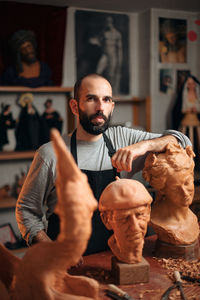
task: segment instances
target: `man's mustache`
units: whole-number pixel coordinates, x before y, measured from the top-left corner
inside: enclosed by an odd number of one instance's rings
[[[98,112],[90,116],[89,120],[91,121],[93,119],[100,116],[101,117],[106,121],[109,119],[101,112]]]

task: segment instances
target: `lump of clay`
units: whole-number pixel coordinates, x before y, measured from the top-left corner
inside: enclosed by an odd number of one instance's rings
[[[99,208],[102,220],[105,225],[109,230],[112,229],[115,233],[108,239],[108,244],[114,255],[120,261],[131,264],[140,262],[142,259],[142,254],[144,239],[147,229],[148,222],[150,218],[150,205],[153,200],[143,184],[135,180],[129,179],[118,179],[107,186],[104,190],[99,201]]]
[[[56,241],[52,242],[43,242],[33,245],[26,253],[22,260],[17,259],[6,249],[0,244],[0,260],[1,268],[5,266],[4,270],[8,275],[0,273],[0,288],[7,298],[6,289],[10,299],[21,300],[33,300],[38,299],[45,300],[49,299],[56,300],[85,300],[98,299],[99,284],[93,279],[81,276],[72,276],[67,273],[67,269],[76,264],[85,250],[92,230],[91,221],[93,212],[97,207],[97,202],[87,181],[87,177],[78,168],[71,154],[67,149],[58,131],[54,130],[52,133],[52,139],[57,158],[57,175],[56,188],[58,196],[58,201],[56,211],[59,215],[60,219],[60,232]]]
[[[191,147],[187,146],[185,150],[180,146],[176,144],[168,144],[164,153],[150,154],[146,157],[145,166],[143,170],[143,176],[157,192],[155,202],[152,207],[150,223],[158,236],[158,240],[176,245],[189,245],[196,241],[199,235],[199,227],[197,217],[189,208],[193,200],[194,194],[194,159],[193,161],[194,154]]]

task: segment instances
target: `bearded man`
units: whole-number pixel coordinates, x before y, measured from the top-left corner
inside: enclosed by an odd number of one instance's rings
[[[97,200],[99,199],[102,192],[109,183],[115,180],[116,175],[120,176],[119,172],[124,171],[121,175],[130,177],[143,168],[146,154],[150,152],[163,152],[167,144],[171,142],[181,144],[183,148],[191,144],[190,140],[183,134],[177,131],[171,130],[167,130],[161,134],[156,134],[123,127],[119,126],[115,127],[109,127],[110,119],[114,109],[114,104],[112,96],[112,88],[109,82],[103,76],[96,74],[90,74],[83,77],[77,81],[74,87],[74,99],[70,99],[70,107],[77,120],[77,127],[72,134],[63,136],[66,146],[70,149],[72,154],[80,169],[87,175],[89,183]],[[47,227],[47,222],[54,209],[57,199],[55,186],[56,172],[56,161],[51,142],[41,146],[36,153],[25,182],[17,202],[16,213],[18,225],[22,235],[29,245],[36,242],[45,241],[50,240],[46,233]],[[93,217],[93,229],[86,253],[96,253],[108,249],[107,239],[113,232],[107,230],[101,220],[98,209]]]

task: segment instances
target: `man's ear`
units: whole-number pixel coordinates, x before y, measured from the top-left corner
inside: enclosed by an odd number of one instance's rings
[[[79,115],[78,107],[78,103],[76,99],[70,99],[69,104],[70,107],[73,114],[77,116]]]
[[[101,212],[100,214],[102,221],[108,230],[111,230],[112,228],[112,227],[109,221],[110,220],[110,216],[108,212]]]

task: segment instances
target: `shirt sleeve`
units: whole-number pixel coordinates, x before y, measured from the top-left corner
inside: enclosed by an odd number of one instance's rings
[[[180,131],[172,130],[166,130],[163,132],[163,136],[168,135],[172,135],[177,138],[178,141],[180,145],[184,148],[186,148],[186,146],[192,146],[192,144],[189,138],[181,132]]]
[[[18,198],[16,206],[16,217],[19,229],[23,237],[28,244],[32,244],[32,239],[39,231],[47,229],[47,219],[46,221],[47,214],[51,214],[55,205],[56,201],[56,193],[54,183],[54,178],[52,169],[52,165],[48,165],[42,158],[37,151],[28,173],[22,189]]]
[[[161,133],[153,133],[140,130],[133,129],[119,126],[112,128],[112,131],[108,132],[109,139],[110,137],[112,141],[113,141],[115,149],[117,150],[120,148],[133,144],[135,144],[141,141],[157,138],[168,135],[172,135],[172,136],[176,137],[180,145],[181,145],[184,149],[187,145],[192,146],[190,139],[185,135],[179,131],[173,130],[172,129],[166,130]]]

